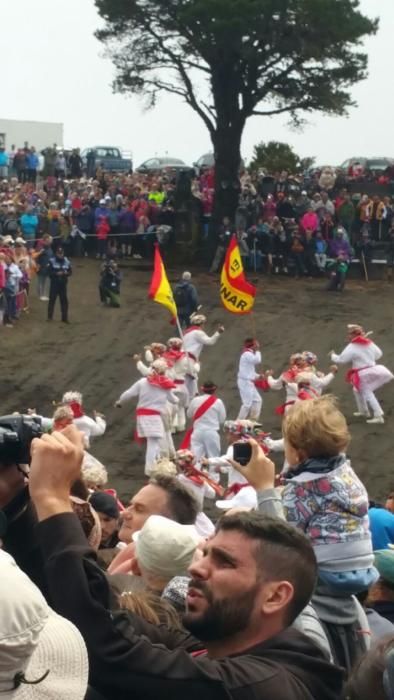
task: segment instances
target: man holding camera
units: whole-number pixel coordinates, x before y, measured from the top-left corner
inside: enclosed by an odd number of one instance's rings
[[[113,259],[108,262],[105,262],[102,266],[100,276],[99,289],[100,301],[103,306],[109,305],[111,307],[116,308],[120,308],[120,288],[121,276],[117,264]]]

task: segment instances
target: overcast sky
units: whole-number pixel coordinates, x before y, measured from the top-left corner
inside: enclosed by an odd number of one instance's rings
[[[114,73],[111,62],[102,57],[103,46],[92,36],[100,21],[92,0],[15,0],[1,0],[0,5],[2,76],[0,118],[64,122],[65,146],[116,145],[132,151],[135,165],[152,156],[169,154],[191,163],[204,153],[211,150],[209,135],[199,118],[177,97],[163,95],[153,110],[145,113],[141,99],[112,94],[111,83]],[[380,31],[365,43],[369,57],[369,78],[353,88],[353,96],[359,105],[351,111],[348,118],[325,118],[315,114],[301,133],[294,133],[287,127],[285,118],[252,118],[245,129],[242,149],[244,157],[250,158],[255,143],[262,140],[275,139],[289,142],[301,156],[315,155],[319,164],[339,164],[348,157],[360,155],[394,156],[393,130],[394,104],[392,43],[394,34],[394,0],[361,0],[361,8],[368,16],[380,16]]]

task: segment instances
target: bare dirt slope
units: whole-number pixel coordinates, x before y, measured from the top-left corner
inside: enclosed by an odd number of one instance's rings
[[[64,390],[79,389],[84,394],[87,413],[96,409],[106,414],[108,421],[107,434],[93,443],[92,452],[108,466],[112,481],[122,496],[127,497],[144,481],[142,448],[132,442],[133,426],[133,406],[115,410],[113,405],[119,394],[138,377],[131,356],[151,340],[164,341],[174,333],[166,309],[146,299],[151,273],[147,266],[138,269],[135,265],[123,268],[122,305],[120,310],[103,308],[99,304],[97,290],[98,262],[83,260],[74,262],[74,275],[69,284],[71,325],[66,326],[57,321],[46,323],[46,303],[36,300],[34,280],[32,285],[30,314],[13,329],[1,328],[0,410],[2,414],[34,407],[43,415],[52,415],[52,401],[59,400]],[[307,349],[318,353],[323,371],[330,365],[327,354],[331,349],[341,350],[344,345],[346,322],[362,322],[366,328],[375,330],[374,337],[384,352],[384,363],[394,369],[393,286],[388,283],[350,283],[344,295],[325,293],[322,282],[259,278],[259,289],[253,321],[250,317],[235,318],[221,307],[218,295],[218,280],[203,273],[196,274],[194,279],[209,320],[208,330],[214,329],[219,321],[227,327],[217,346],[204,349],[202,379],[214,379],[227,406],[229,418],[235,417],[240,406],[236,385],[236,367],[243,338],[254,333],[254,325],[262,346],[264,369],[273,368],[277,374],[284,366],[290,352]],[[350,389],[344,382],[344,370],[340,370],[333,387],[350,422],[353,438],[350,452],[354,466],[368,487],[371,497],[378,498],[394,487],[392,472],[394,381],[379,392],[386,414],[386,426],[369,426],[352,417],[354,407]],[[281,420],[274,414],[274,407],[282,402],[280,392],[264,394],[263,427],[279,438]],[[169,278],[175,282],[179,271],[169,268]]]

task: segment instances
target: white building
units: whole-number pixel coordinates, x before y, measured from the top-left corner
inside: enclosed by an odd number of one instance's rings
[[[0,143],[5,145],[6,150],[10,150],[13,145],[17,148],[23,147],[26,141],[29,146],[34,146],[38,152],[54,143],[63,148],[63,123],[30,121],[6,119],[0,118]]]

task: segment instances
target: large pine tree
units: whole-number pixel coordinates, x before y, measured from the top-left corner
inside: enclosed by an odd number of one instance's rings
[[[367,57],[361,48],[362,40],[377,30],[377,20],[370,20],[359,11],[359,0],[96,0],[96,6],[106,25],[96,34],[104,44],[116,67],[115,90],[145,95],[153,106],[159,92],[163,91],[179,95],[200,116],[210,133],[216,160],[215,216],[232,215],[237,203],[241,140],[246,120],[253,115],[268,116],[287,112],[295,121],[304,113],[316,111],[333,115],[344,115],[351,104],[350,86],[366,77]]]

